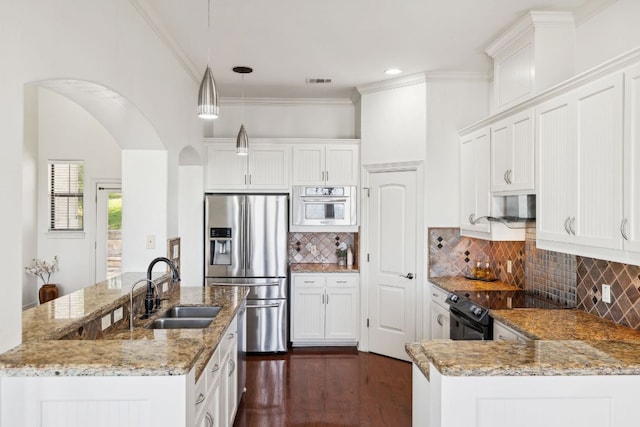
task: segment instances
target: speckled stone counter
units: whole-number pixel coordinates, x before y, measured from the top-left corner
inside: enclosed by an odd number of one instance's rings
[[[407,344],[406,351],[425,376],[429,379],[429,361],[433,364],[442,375],[449,376],[550,376],[605,375],[640,375],[640,341],[531,341],[527,342],[509,341],[466,341],[432,340],[419,343]]]
[[[520,288],[500,281],[496,281],[490,282],[478,280],[472,280],[457,276],[450,276],[448,277],[430,277],[428,280],[437,286],[449,292],[457,292],[455,291],[465,292],[506,291],[523,291]]]
[[[291,273],[358,273],[359,269],[355,265],[350,267],[344,266],[340,266],[334,263],[290,263],[290,269]]]
[[[609,320],[592,315],[578,309],[567,309],[549,310],[528,308],[509,310],[491,310],[490,314],[494,319],[534,340],[610,340],[614,341],[625,340],[636,340],[640,342],[640,331],[617,324]]]
[[[181,286],[166,295],[159,312],[176,305],[215,305],[223,308],[206,329],[158,330],[145,328],[159,313],[145,321],[136,321],[134,332],[127,329],[116,330],[99,340],[58,340],[69,331],[80,326],[97,313],[103,313],[122,305],[123,294],[127,302],[130,286],[139,274],[124,274],[120,283],[126,286],[116,286],[118,282],[114,281],[111,288],[104,289],[100,284],[69,296],[54,300],[56,304],[46,303],[24,314],[23,325],[25,339],[22,344],[0,355],[0,376],[75,376],[180,375],[186,374],[195,366],[197,379],[217,346],[222,336],[247,295],[248,289],[244,287],[216,286]],[[41,323],[37,316],[43,316]]]

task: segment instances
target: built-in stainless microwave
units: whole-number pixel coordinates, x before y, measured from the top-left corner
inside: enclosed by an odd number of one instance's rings
[[[292,221],[292,225],[307,226],[323,226],[327,225],[336,226],[353,226],[357,224],[356,201],[356,186],[315,187],[317,186],[294,186],[292,206],[293,210]]]

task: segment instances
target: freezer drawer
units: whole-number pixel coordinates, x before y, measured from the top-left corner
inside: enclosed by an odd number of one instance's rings
[[[268,299],[286,299],[288,294],[288,277],[276,277],[274,278],[260,278],[256,279],[248,278],[206,278],[206,285],[215,286],[243,286],[249,288],[249,293],[247,299],[261,300]]]
[[[287,299],[281,299],[257,300],[248,299],[246,303],[246,345],[247,352],[286,352],[288,343],[287,328]]]

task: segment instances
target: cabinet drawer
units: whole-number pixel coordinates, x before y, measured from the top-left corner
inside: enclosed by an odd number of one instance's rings
[[[236,352],[237,343],[237,317],[234,317],[227,330],[224,334],[221,340],[219,347],[219,353],[220,361],[224,361],[223,360],[230,351]]]
[[[206,406],[207,398],[207,385],[206,376],[203,372],[196,384],[194,392],[194,399],[196,419],[200,419],[203,411]]]
[[[358,278],[351,275],[346,275],[338,277],[328,277],[326,283],[327,287],[356,287],[358,283]]]
[[[310,287],[325,286],[325,278],[318,276],[296,275],[293,279],[294,286],[299,287]]]
[[[432,284],[431,287],[431,295],[432,301],[448,310],[449,306],[446,302],[446,297],[447,299],[448,292]]]
[[[219,380],[221,369],[220,353],[222,352],[218,348],[213,354],[210,359],[205,369],[204,376],[206,377],[207,391],[210,393],[212,389]]]

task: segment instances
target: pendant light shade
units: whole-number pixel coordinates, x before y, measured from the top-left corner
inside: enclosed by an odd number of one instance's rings
[[[200,86],[198,97],[198,103],[197,112],[199,117],[205,119],[214,119],[218,118],[219,112],[219,98],[217,89],[209,66],[207,66],[202,80]]]
[[[242,123],[237,137],[236,146],[236,153],[239,155],[248,155],[248,136],[246,132],[245,128]]]

